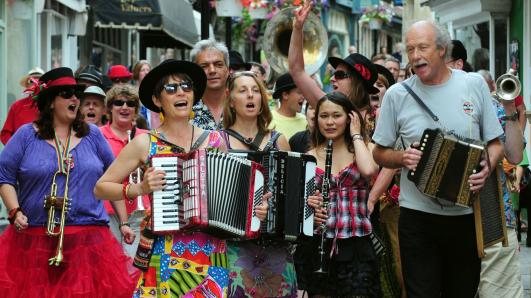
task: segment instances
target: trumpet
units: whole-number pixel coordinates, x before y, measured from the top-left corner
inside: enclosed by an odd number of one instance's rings
[[[129,175],[129,183],[132,184],[140,183],[141,181],[141,170],[139,166],[136,170]],[[137,196],[136,201],[137,203],[136,210],[140,211],[144,211],[145,209],[144,205],[143,204],[142,196]],[[136,133],[136,126],[133,126],[132,129],[127,131],[128,137],[128,142],[132,142],[131,141],[134,137]]]
[[[328,212],[329,195],[330,181],[332,161],[333,145],[333,140],[328,140],[326,149],[325,172],[323,178],[322,187],[323,207],[326,213]],[[317,273],[324,274],[328,272],[325,269],[325,249],[324,249],[326,229],[326,222],[320,225],[321,235],[321,239],[319,247],[320,267],[314,272]]]
[[[501,102],[503,100],[507,101],[511,101],[515,99],[519,95],[521,91],[521,83],[516,75],[516,71],[511,68],[507,73],[500,76],[496,81],[496,90],[492,94],[494,98]]]
[[[63,197],[57,197],[57,186],[56,179],[57,175],[63,173],[59,170],[55,173],[53,177],[51,191],[50,195],[45,197],[44,204],[44,208],[48,210],[48,215],[46,231],[46,235],[53,237],[59,237],[58,243],[55,256],[49,259],[49,265],[59,266],[63,260],[63,253],[62,253],[64,238],[64,230],[67,213],[71,204],[68,195],[68,189],[70,169],[70,159],[68,159],[66,171],[66,177],[65,188]],[[56,220],[55,215],[56,210],[61,210],[61,215],[58,223]],[[59,230],[56,232],[56,226],[59,222]]]

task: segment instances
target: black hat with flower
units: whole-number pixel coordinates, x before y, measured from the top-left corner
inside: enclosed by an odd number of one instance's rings
[[[73,90],[82,93],[85,88],[84,85],[77,84],[71,69],[66,67],[60,67],[44,73],[38,80],[32,80],[33,85],[24,91],[37,102],[37,106],[40,112],[44,110],[49,101],[51,101],[56,94],[64,90]]]
[[[372,62],[364,56],[357,53],[355,53],[350,55],[343,59],[336,57],[329,57],[328,60],[331,65],[335,68],[340,64],[344,64],[348,66],[351,71],[361,80],[365,88],[369,94],[374,94],[379,93],[379,89],[373,86],[378,77],[378,73],[374,66]]]

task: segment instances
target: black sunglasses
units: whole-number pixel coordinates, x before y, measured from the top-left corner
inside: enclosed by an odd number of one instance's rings
[[[132,79],[128,78],[116,78],[112,80],[114,84],[115,83],[127,83]]]
[[[83,95],[83,91],[81,90],[75,89],[71,88],[73,89],[68,89],[58,92],[58,96],[60,96],[66,99],[68,99],[72,97],[74,94],[78,99],[82,99]]]
[[[180,88],[185,92],[189,92],[193,91],[193,85],[192,83],[187,81],[182,81],[184,82],[176,83],[170,83],[163,86],[164,90],[169,94],[174,94],[177,92],[178,88]]]
[[[113,100],[112,104],[117,107],[121,107],[125,104],[128,106],[126,107],[134,108],[132,107],[137,107],[137,102],[133,100],[118,99],[114,99],[116,100]]]
[[[339,80],[351,77],[353,75],[349,73],[344,71],[338,70],[339,71],[335,71],[332,75],[336,78],[335,79]]]

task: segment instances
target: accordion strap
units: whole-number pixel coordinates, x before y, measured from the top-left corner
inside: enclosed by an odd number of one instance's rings
[[[430,116],[436,123],[439,119],[428,107],[422,100],[405,82],[401,82],[401,84],[415,100]]]
[[[264,133],[261,131],[259,131],[252,142],[249,142],[249,140],[245,139],[242,135],[232,129],[228,128],[228,129],[224,130],[230,135],[237,139],[241,142],[247,145],[251,150],[256,151],[260,151],[259,147],[264,137]]]
[[[206,130],[204,130],[200,136],[198,138],[195,143],[191,146],[190,151],[193,151],[199,148],[200,146],[205,140],[209,135],[210,133],[210,131]]]

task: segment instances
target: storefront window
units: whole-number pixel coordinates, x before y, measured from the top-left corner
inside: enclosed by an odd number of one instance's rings
[[[62,66],[62,36],[60,35],[52,35],[51,38],[51,61],[50,66],[51,64],[52,69],[57,68]]]
[[[495,23],[495,76],[496,78],[507,72],[508,68],[507,63],[507,19],[496,19],[494,23]]]
[[[462,27],[456,30],[455,37],[463,43],[467,51],[468,61],[471,65],[474,71],[482,69],[490,70],[489,43],[489,22],[484,22],[478,24]]]

